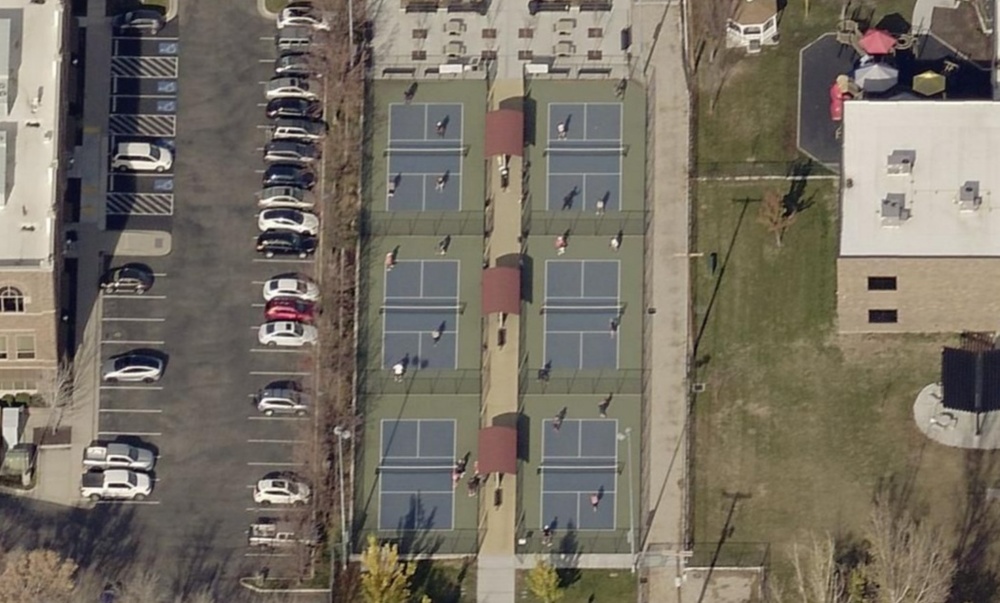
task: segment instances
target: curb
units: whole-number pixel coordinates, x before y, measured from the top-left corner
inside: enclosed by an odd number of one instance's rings
[[[170,21],[177,17],[178,11],[179,0],[169,0],[167,8],[165,15],[165,21]]]
[[[266,19],[271,20],[276,20],[278,16],[278,13],[274,13],[267,9],[266,0],[257,0],[257,10],[260,15]],[[171,0],[175,2],[177,0]]]
[[[327,593],[332,592],[328,589],[315,589],[311,588],[287,589],[270,589],[257,586],[254,583],[255,579],[244,577],[239,580],[242,587],[257,593],[274,593],[297,594],[314,594]],[[262,0],[257,1],[262,2]]]

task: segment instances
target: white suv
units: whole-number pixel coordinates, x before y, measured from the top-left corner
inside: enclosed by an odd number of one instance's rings
[[[167,148],[147,143],[128,142],[118,144],[116,151],[112,159],[111,167],[115,170],[147,171],[164,172],[172,167],[172,153]]]
[[[285,504],[300,505],[309,503],[311,492],[309,486],[295,474],[286,472],[277,472],[266,475],[258,481],[254,488],[253,493],[254,502],[258,504]]]

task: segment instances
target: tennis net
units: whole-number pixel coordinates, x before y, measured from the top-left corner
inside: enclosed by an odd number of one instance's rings
[[[429,465],[425,466],[409,465],[381,465],[376,468],[377,473],[392,472],[427,473],[452,473],[455,468],[454,464],[449,465]]]
[[[629,149],[628,144],[623,146],[591,147],[586,148],[569,146],[563,147],[546,147],[542,153],[547,156],[552,155],[580,155],[603,156],[618,155],[627,156]]]
[[[540,314],[563,313],[588,314],[608,315],[621,316],[624,312],[627,304],[623,303],[618,305],[585,306],[573,305],[559,305],[547,304],[540,307]]]
[[[463,145],[454,147],[394,147],[386,148],[383,152],[383,156],[388,157],[394,155],[426,155],[467,156],[470,150],[470,145]]]
[[[624,461],[611,464],[589,465],[541,465],[537,468],[536,473],[541,474],[547,472],[582,473],[585,472],[610,472],[621,473],[624,468]]]
[[[411,313],[416,314],[425,313],[429,314],[436,313],[450,313],[463,314],[467,305],[464,301],[454,305],[429,305],[425,306],[419,305],[384,305],[379,308],[379,314],[402,313]]]

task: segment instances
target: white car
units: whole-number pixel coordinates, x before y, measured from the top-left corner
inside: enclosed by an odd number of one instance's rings
[[[303,98],[311,100],[315,100],[319,98],[318,94],[309,88],[308,81],[302,78],[278,76],[273,78],[268,82],[265,95],[268,100],[279,98]]]
[[[257,409],[266,416],[272,416],[276,414],[290,414],[298,416],[303,416],[307,414],[310,403],[309,397],[297,389],[267,387],[257,392],[255,399]]]
[[[256,483],[253,493],[254,502],[258,504],[286,504],[301,505],[309,502],[311,494],[309,486],[295,474],[284,472],[279,472],[266,475]]]
[[[317,339],[317,329],[313,326],[291,321],[271,321],[260,326],[258,330],[258,340],[260,344],[268,346],[297,347],[315,343]]]
[[[265,301],[269,301],[273,299],[282,297],[299,299],[306,301],[315,301],[319,299],[320,295],[318,286],[310,280],[298,277],[276,277],[265,282],[263,286],[263,297]]]
[[[81,482],[81,496],[94,501],[105,499],[143,500],[152,492],[152,480],[149,475],[126,469],[111,469],[104,471],[94,471],[83,474]]]
[[[141,172],[147,171],[164,172],[172,168],[172,152],[165,147],[148,143],[134,142],[125,142],[117,145],[116,151],[112,158],[111,166],[113,170],[122,171],[127,170]]]
[[[258,214],[258,226],[261,233],[270,230],[284,230],[304,234],[315,235],[319,229],[319,218],[314,214],[288,208],[265,209]]]
[[[322,14],[309,2],[298,1],[289,3],[279,14],[277,21],[277,28],[280,29],[291,26],[308,26],[316,29],[329,30],[330,26],[323,18]]]
[[[273,208],[284,207],[296,209],[310,209],[314,207],[315,203],[315,198],[314,194],[307,190],[288,186],[265,187],[258,195],[258,206],[262,208]]]
[[[102,365],[102,380],[109,382],[135,382],[152,383],[158,381],[162,376],[164,368],[164,363],[163,359],[151,355],[139,353],[127,353],[109,359]]]

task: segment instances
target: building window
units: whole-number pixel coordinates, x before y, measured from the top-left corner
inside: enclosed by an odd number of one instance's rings
[[[870,276],[867,280],[867,287],[869,291],[893,291],[897,289],[897,277],[879,276]]]
[[[8,286],[0,288],[0,312],[5,313],[17,313],[24,312],[24,297],[22,292],[18,288]]]
[[[9,358],[8,349],[8,339],[6,335],[0,335],[0,360],[6,360]]]
[[[34,335],[18,335],[15,337],[16,353],[16,359],[21,360],[33,359],[36,357],[35,350],[35,339]]]
[[[898,323],[898,311],[894,309],[876,309],[868,311],[868,323]]]

